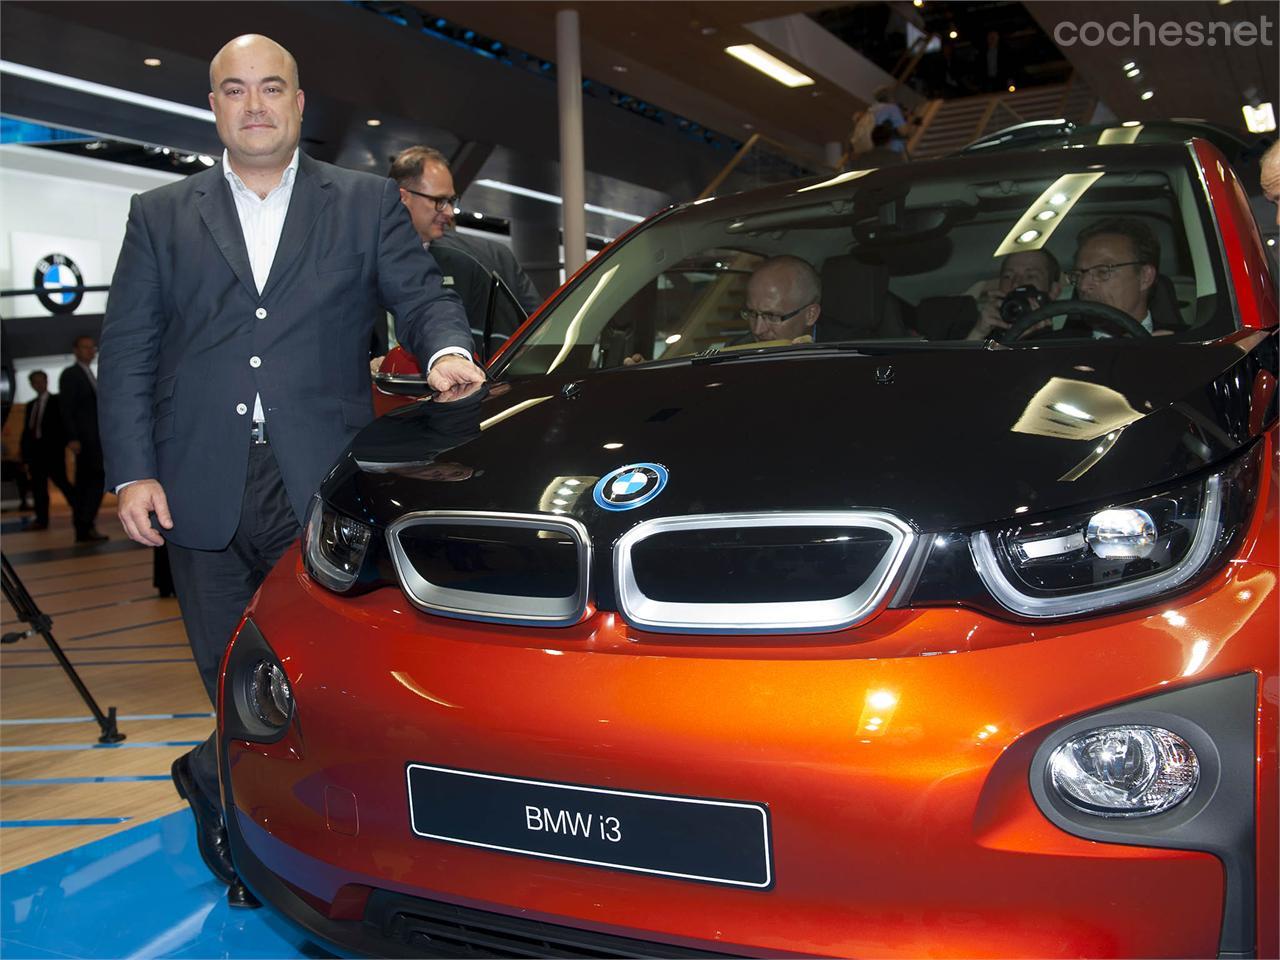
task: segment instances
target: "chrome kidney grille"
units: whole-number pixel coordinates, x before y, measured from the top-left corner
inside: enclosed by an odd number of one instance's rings
[[[614,550],[613,567],[619,608],[628,622],[649,630],[689,633],[778,633],[832,630],[855,625],[875,611],[895,581],[915,538],[911,528],[887,513],[859,511],[814,512],[724,514],[652,519],[636,526],[620,539]]]
[[[586,528],[574,519],[536,514],[478,513],[459,511],[429,511],[408,514],[387,528],[387,540],[400,583],[409,599],[422,610],[450,617],[526,625],[563,626],[580,621],[586,609],[592,546]]]
[[[646,630],[687,633],[780,633],[834,630],[858,624],[876,610],[895,583],[916,538],[908,525],[888,513],[866,511],[803,511],[797,512],[718,514],[650,519],[628,530],[613,547],[612,568],[618,609],[629,624]],[[411,601],[422,610],[451,617],[526,625],[563,626],[579,622],[587,611],[592,552],[589,534],[581,523],[565,516],[429,511],[406,515],[388,528],[387,538],[400,582]]]

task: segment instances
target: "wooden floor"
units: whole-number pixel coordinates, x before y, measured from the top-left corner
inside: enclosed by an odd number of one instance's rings
[[[169,779],[169,764],[212,730],[211,708],[188,649],[176,599],[161,599],[152,585],[152,551],[129,543],[114,518],[114,497],[106,498],[98,527],[112,538],[103,545],[75,546],[67,506],[55,502],[49,530],[0,534],[4,553],[42,611],[52,617],[52,633],[103,710],[117,707],[119,730],[128,737],[114,748],[98,745],[99,729],[83,701],[39,634],[0,647],[0,872],[5,872],[184,808]],[[7,601],[1,607],[4,633],[23,629]],[[5,529],[12,529],[24,514],[7,512],[0,516]]]

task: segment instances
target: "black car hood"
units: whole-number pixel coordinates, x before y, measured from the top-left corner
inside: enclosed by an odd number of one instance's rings
[[[367,426],[326,481],[324,495],[344,512],[382,525],[417,509],[566,514],[585,523],[597,542],[609,542],[637,522],[659,516],[797,509],[874,509],[892,512],[924,532],[965,529],[1012,517],[1120,499],[1196,472],[1228,458],[1275,418],[1276,334],[1244,332],[1214,344],[1178,344],[1157,338],[1137,343],[1087,343],[1038,349],[906,349],[869,355],[832,351],[737,354],[712,362],[653,364],[593,373],[579,380],[552,375],[494,386],[457,403],[417,402]],[[606,513],[591,499],[595,481],[624,465],[657,462],[669,471],[669,483],[657,498],[631,511]]]

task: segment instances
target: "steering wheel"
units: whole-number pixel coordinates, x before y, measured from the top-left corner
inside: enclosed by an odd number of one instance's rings
[[[1027,313],[1007,330],[1002,341],[1008,343],[1019,340],[1033,327],[1046,319],[1065,314],[1080,314],[1092,326],[1096,325],[1092,321],[1110,321],[1131,337],[1151,337],[1152,333],[1126,313],[1118,309],[1099,302],[1080,300],[1064,300],[1051,302]]]

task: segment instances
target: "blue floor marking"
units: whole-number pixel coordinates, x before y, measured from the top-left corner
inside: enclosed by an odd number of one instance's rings
[[[29,820],[0,820],[0,828],[39,827],[59,827],[97,825],[113,825],[127,822],[132,817],[105,817],[103,818],[84,818]]]
[[[42,745],[0,746],[0,752],[72,751],[94,749],[151,748],[185,746],[189,747],[197,745],[205,741],[130,742],[126,741],[118,743],[97,743]]]
[[[97,721],[91,716],[74,717],[0,719],[0,726],[7,725],[28,725],[82,723],[93,723]],[[212,711],[206,712],[164,714],[123,715],[117,716],[118,721],[165,720],[172,719],[212,719],[215,715]]]
[[[184,658],[164,658],[140,660],[84,661],[73,661],[73,666],[79,669],[86,667],[102,665],[132,665],[162,663],[194,662],[194,657]],[[58,662],[43,664],[6,664],[5,669],[23,669],[62,668]]]
[[[186,810],[135,826],[73,850],[3,874],[0,884],[0,915],[6,920],[0,933],[0,954],[7,958],[211,958],[279,960],[301,957],[325,958],[334,956],[315,945],[305,932],[267,907],[252,911],[227,907],[224,886],[212,878],[198,855],[192,818]]]
[[[110,776],[94,776],[0,780],[0,788],[20,786],[37,786],[57,784],[76,784],[134,782],[167,781],[171,780],[171,775],[167,774],[160,775]]]

